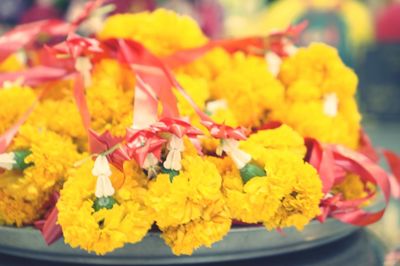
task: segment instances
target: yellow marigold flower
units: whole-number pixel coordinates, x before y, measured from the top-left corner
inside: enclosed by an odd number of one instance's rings
[[[215,122],[228,125],[232,127],[236,127],[240,125],[239,124],[234,114],[231,109],[227,108],[228,109],[218,109],[213,113],[212,113],[211,117]]]
[[[81,147],[84,146],[87,140],[87,135],[83,125],[82,120],[74,100],[70,98],[64,98],[66,99],[56,100],[49,99],[42,101],[30,116],[27,123],[36,126],[34,127],[46,128],[59,134],[70,138]]]
[[[31,88],[27,87],[14,87],[10,88],[6,88],[0,89],[0,134],[3,133],[11,127],[24,113],[33,103],[35,100],[35,94]]]
[[[205,79],[209,81],[215,80],[222,72],[231,67],[232,63],[232,59],[230,54],[222,48],[214,48],[202,56],[198,59],[191,63],[180,67],[175,70],[178,73],[183,73],[187,74],[191,76],[200,77]]]
[[[353,96],[356,91],[358,80],[354,72],[343,63],[336,49],[325,44],[321,43],[312,43],[308,48],[299,48],[297,52],[283,61],[279,75],[280,80],[288,87],[298,81],[306,81],[311,85],[317,86],[322,93],[335,92],[339,98]]]
[[[43,205],[48,201],[52,192],[59,189],[66,177],[65,173],[73,163],[80,158],[75,146],[70,140],[45,129],[38,129],[28,125],[24,125],[15,139],[9,151],[18,150],[30,150],[32,153],[25,158],[25,163],[32,163],[34,164],[21,172],[12,170],[6,172],[0,176],[0,221],[7,224],[13,224],[20,226],[26,224],[30,224],[38,218],[44,213]]]
[[[274,113],[275,117],[292,127],[304,137],[312,137],[326,143],[341,144],[345,145],[351,148],[357,148],[359,141],[359,135],[361,115],[359,114],[356,101],[352,98],[342,99],[338,107],[338,113],[335,117],[328,116],[323,112],[324,104],[320,101],[303,101],[288,103],[282,106],[282,109],[278,110]]]
[[[79,247],[85,250],[101,255],[122,247],[127,243],[135,243],[141,241],[151,227],[154,220],[151,210],[145,206],[147,192],[145,187],[147,179],[138,167],[130,161],[123,166],[126,169],[125,180],[121,187],[117,188],[114,196],[117,202],[111,209],[107,209],[103,208],[96,212],[93,208],[95,197],[94,193],[96,185],[97,178],[92,175],[92,169],[94,165],[93,161],[88,161],[79,167],[70,171],[68,180],[61,191],[61,195],[57,205],[59,211],[58,222],[61,226],[63,231],[65,242],[74,248]]]
[[[191,254],[193,250],[203,245],[209,246],[214,242],[220,240],[229,231],[231,220],[223,202],[223,197],[221,191],[221,178],[216,167],[211,163],[196,155],[194,156],[184,155],[182,162],[182,169],[178,175],[171,181],[168,174],[160,174],[153,180],[149,184],[149,204],[153,209],[156,216],[156,220],[157,224],[163,232],[163,236],[169,246],[170,245],[175,254]],[[213,225],[214,230],[200,230],[208,225]]]
[[[17,54],[13,54],[9,56],[1,62],[0,63],[0,72],[12,72],[20,70],[24,68],[24,65],[22,61],[18,56]]]
[[[43,204],[49,199],[49,193],[39,192],[35,185],[31,184],[28,179],[24,179],[22,175],[11,171],[7,171],[0,175],[0,224],[14,225],[19,227],[24,225],[29,224],[38,219],[44,214]]]
[[[113,38],[126,38],[135,40],[142,43],[144,46],[157,55],[164,56],[179,50],[201,46],[206,43],[207,39],[195,21],[190,17],[176,14],[175,12],[164,9],[158,9],[153,12],[143,12],[135,14],[121,14],[112,16],[106,19],[103,28],[98,34],[100,39]],[[124,26],[129,25],[129,27]]]
[[[75,145],[70,140],[55,133],[42,128],[37,128],[30,125],[24,125],[21,128],[11,147],[12,150],[28,149],[32,152],[25,160],[26,163],[32,163],[35,165],[24,170],[24,177],[31,179],[36,185],[42,189],[49,189],[66,179],[65,174],[71,165],[80,158]]]
[[[94,66],[92,75],[95,83],[102,82],[109,82],[113,84],[112,86],[116,86],[121,89],[126,90],[133,90],[135,85],[135,77],[131,70],[126,66],[121,65],[117,60],[109,59],[103,59]]]
[[[323,142],[341,144],[345,145],[351,148],[357,148],[359,139],[360,122],[361,118],[354,96],[356,91],[358,81],[354,72],[343,64],[335,48],[319,43],[314,43],[306,48],[301,48],[292,56],[284,60],[279,76],[280,79],[286,87],[286,101],[280,108],[276,108],[272,115],[274,118],[282,121],[292,127],[303,136],[315,138]]]
[[[364,184],[359,176],[354,174],[348,174],[343,181],[334,187],[332,191],[334,194],[339,193],[341,193],[346,200],[354,200],[363,198],[367,196],[366,188],[368,188],[374,190],[374,186],[370,183]]]
[[[212,164],[203,160],[200,156],[187,156],[181,160],[183,169],[171,182],[168,174],[159,174],[149,185],[149,190],[150,196],[149,200],[150,204],[156,213],[156,223],[162,228],[169,226],[175,226],[186,223],[201,217],[202,211],[205,205],[213,202],[221,197],[220,189],[221,185],[221,178],[215,166]],[[202,172],[202,175],[197,174]]]
[[[60,100],[73,99],[74,81],[74,79],[68,79],[66,80],[59,80],[43,83],[45,84],[38,85],[36,89],[47,89],[46,93],[43,95],[42,99],[45,100],[49,99],[52,100]]]
[[[249,127],[257,127],[268,120],[268,114],[272,109],[276,109],[282,105],[284,97],[284,89],[280,82],[272,76],[267,69],[265,59],[253,56],[247,56],[240,52],[233,54],[233,64],[231,68],[221,73],[212,84],[211,89],[211,97],[214,99],[226,99],[229,108],[233,113],[239,124]]]
[[[305,157],[306,152],[306,148],[304,144],[304,138],[300,135],[290,127],[284,124],[279,127],[275,129],[266,130],[262,130],[258,131],[250,136],[245,142],[242,142],[241,147],[246,149],[246,146],[250,146],[255,147],[262,152],[265,149],[269,149],[290,151],[296,154],[301,158]],[[252,153],[256,152],[254,149]]]
[[[285,183],[281,184],[281,179],[270,173],[266,176],[253,178],[244,185],[238,169],[237,168],[229,157],[220,158],[214,157],[207,157],[208,160],[213,161],[218,168],[223,178],[223,191],[227,205],[229,209],[232,219],[249,223],[257,223],[269,220],[272,218],[279,207],[285,191],[284,187]]]
[[[90,112],[92,114],[91,127],[100,133],[109,130],[114,136],[125,136],[126,128],[132,125],[133,113],[133,103],[134,91],[133,89],[125,91],[118,89],[118,85],[114,83],[111,79],[104,79],[97,81],[99,82],[94,81],[91,87],[87,89],[87,99]]]
[[[230,230],[231,224],[229,217],[229,213],[225,205],[225,202],[222,198],[211,205],[205,207],[201,217],[188,223],[176,226],[171,226],[164,229],[162,236],[166,243],[171,247],[174,254],[179,255],[183,254],[187,255],[191,255],[194,250],[204,245],[210,249],[212,244],[221,240],[226,234]]]
[[[280,82],[272,76],[267,69],[265,59],[254,56],[246,56],[243,52],[238,52],[232,55],[221,48],[214,48],[192,63],[175,69],[175,73],[184,73],[191,76],[204,78],[208,83],[211,94],[209,100],[214,100],[225,99],[227,106],[216,110],[211,114],[214,118],[231,126],[235,126],[238,124],[251,127],[260,125],[267,120],[267,115],[270,110],[276,108],[282,104],[284,95],[284,89]],[[254,107],[249,112],[248,108],[250,105]]]
[[[209,97],[209,90],[207,82],[205,79],[201,78],[192,77],[188,75],[184,74],[178,74],[176,77],[179,82],[188,94],[193,100],[200,109],[204,109],[205,104]],[[197,116],[193,108],[186,100],[181,94],[181,93],[175,90],[174,91],[178,101],[178,108],[181,116],[186,116],[192,119],[197,118]]]
[[[272,218],[263,222],[268,230],[279,228],[294,226],[299,230],[302,230],[306,224],[320,213],[319,204],[323,196],[322,189],[322,184],[319,176],[316,170],[309,164],[303,161],[298,155],[291,152],[265,149],[264,154],[260,154],[259,157],[252,154],[253,158],[260,164],[265,166],[265,170],[268,176],[273,175],[279,178],[279,185],[285,189],[284,195],[280,200],[280,205]],[[251,150],[244,150],[250,153],[251,155]]]
[[[264,168],[266,176],[254,177],[244,184],[239,171],[230,158],[226,157],[222,159],[209,157],[217,166],[223,178],[223,191],[233,219],[239,220],[248,223],[264,223],[267,229],[281,228],[291,226],[301,229],[312,219],[319,214],[319,204],[323,195],[321,181],[315,169],[303,160],[305,150],[301,138],[286,125],[279,128],[257,132],[254,137],[250,136],[248,140],[241,142],[240,148],[251,155],[255,163]]]

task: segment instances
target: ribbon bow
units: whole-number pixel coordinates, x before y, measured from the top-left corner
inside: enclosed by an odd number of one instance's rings
[[[360,226],[365,226],[375,222],[380,219],[383,215],[390,198],[390,186],[387,173],[382,168],[366,156],[356,151],[351,150],[340,145],[323,145],[313,139],[306,139],[306,143],[309,149],[307,157],[308,161],[316,168],[320,175],[323,185],[323,190],[325,197],[321,203],[321,209],[322,213],[318,219],[323,222],[327,216],[331,216],[343,222]],[[368,212],[359,207],[362,203],[374,196],[374,192],[368,191],[368,196],[362,199],[352,200],[345,200],[339,195],[331,196],[330,191],[334,186],[342,181],[346,173],[353,173],[358,175],[365,184],[368,182],[378,186],[382,191],[385,201],[385,207],[378,211],[374,212]]]

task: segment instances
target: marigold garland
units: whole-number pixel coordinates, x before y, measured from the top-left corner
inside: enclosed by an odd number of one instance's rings
[[[288,124],[305,137],[313,137],[323,142],[343,144],[351,148],[357,148],[359,139],[360,123],[361,119],[354,96],[357,88],[357,78],[353,71],[344,65],[335,49],[324,44],[319,43],[315,43],[306,48],[301,48],[292,56],[283,61],[279,75],[279,78],[286,87],[286,101],[281,107],[274,110],[274,118]]]
[[[316,170],[302,159],[305,154],[305,148],[301,137],[287,126],[281,126],[280,128],[258,132],[242,143],[241,148],[250,154],[256,163],[264,168],[267,176],[255,177],[244,183],[237,168],[229,157],[220,159],[210,157],[209,159],[215,162],[223,178],[223,191],[233,219],[248,223],[263,223],[268,230],[292,226],[300,230],[312,219],[319,215],[319,203],[322,197],[322,185]],[[268,134],[269,138],[265,138]]]
[[[231,222],[229,214],[225,206],[221,191],[221,177],[213,164],[204,160],[198,156],[188,156],[183,157],[182,164],[183,168],[178,175],[171,180],[169,174],[159,174],[154,180],[149,183],[149,203],[156,215],[155,221],[163,233],[162,235],[175,254],[191,254],[193,250],[203,245],[209,247],[212,243],[221,239],[229,232]],[[203,227],[212,225],[215,230],[201,230]]]
[[[0,219],[2,223],[20,226],[30,224],[42,215],[45,211],[44,206],[53,192],[61,188],[62,184],[66,179],[66,173],[75,161],[79,160],[80,156],[77,152],[75,147],[70,140],[45,129],[39,129],[26,124],[21,129],[19,134],[15,139],[9,151],[20,150],[29,150],[33,153],[26,157],[25,162],[34,164],[21,172],[14,170],[7,171],[1,176],[0,183]]]
[[[61,195],[57,205],[59,210],[58,223],[62,226],[65,242],[75,248],[79,247],[88,251],[101,255],[122,247],[127,243],[135,243],[141,241],[151,227],[153,221],[153,213],[145,204],[147,195],[146,190],[146,177],[134,163],[126,163],[125,167],[126,171],[124,184],[117,191],[115,195],[117,202],[111,209],[102,209],[96,212],[93,208],[96,179],[91,172],[93,165],[93,161],[88,161],[76,169],[71,169],[68,180],[61,191]]]

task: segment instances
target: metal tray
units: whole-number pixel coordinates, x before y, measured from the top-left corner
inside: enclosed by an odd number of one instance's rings
[[[38,231],[30,227],[18,229],[11,227],[0,226],[0,252],[13,255],[44,260],[89,264],[116,264],[120,265],[157,264],[170,264],[193,263],[225,261],[269,256],[302,250],[330,242],[350,234],[359,228],[330,219],[323,224],[313,220],[301,233],[291,228],[283,230],[283,233],[265,231],[265,227],[257,226],[233,227],[229,234],[221,241],[216,243],[210,248],[201,248],[195,251],[192,256],[174,256],[161,238],[159,232],[150,232],[140,243],[124,247],[104,256],[98,256],[79,249],[71,249],[61,238],[51,246],[47,246]]]

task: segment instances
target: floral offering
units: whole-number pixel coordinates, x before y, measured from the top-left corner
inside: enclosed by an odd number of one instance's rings
[[[237,39],[212,40],[207,38],[193,19],[163,9],[135,14],[114,15],[107,18],[101,30],[91,37],[78,35],[80,24],[100,7],[102,1],[90,1],[80,17],[70,23],[54,20],[20,26],[0,37],[0,212],[0,225],[21,227],[33,225],[41,231],[47,243],[52,244],[60,234],[69,246],[102,255],[129,244],[139,243],[150,231],[158,232],[175,255],[190,255],[200,247],[209,247],[223,239],[234,226],[263,226],[269,231],[292,227],[301,230],[314,220],[337,219],[345,223],[363,226],[379,220],[385,209],[373,212],[363,209],[372,202],[378,192],[383,194],[387,204],[390,189],[387,175],[377,164],[377,155],[360,126],[361,117],[356,103],[357,75],[342,62],[335,48],[316,42],[306,47],[295,47],[295,41],[306,24],[300,24],[269,35]],[[20,52],[24,54],[25,61],[18,60]],[[22,33],[26,34],[24,38],[15,38]]]

